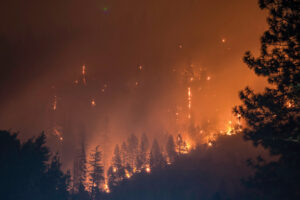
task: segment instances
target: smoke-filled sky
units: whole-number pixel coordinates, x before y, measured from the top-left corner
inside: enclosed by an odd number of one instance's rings
[[[201,126],[209,119],[219,129],[231,119],[232,107],[239,103],[238,92],[247,85],[258,89],[264,84],[263,80],[256,78],[241,60],[246,50],[259,52],[259,37],[266,28],[265,15],[259,8],[255,0],[132,0],[62,0],[43,1],[37,0],[23,1],[19,0],[1,1],[0,8],[0,56],[1,60],[0,87],[0,129],[8,129],[20,132],[20,138],[29,138],[43,131],[51,135],[54,129],[62,133],[63,141],[56,141],[55,133],[51,144],[61,152],[64,163],[68,167],[74,150],[83,137],[89,147],[100,143],[109,152],[112,144],[119,143],[131,133],[140,135],[143,131],[153,136],[168,132],[174,133],[177,129],[176,117],[183,119],[189,111],[193,122]],[[184,70],[189,67],[201,74],[201,80],[191,86],[192,92],[191,109],[187,112],[187,88],[191,84],[184,81]],[[86,75],[82,75],[82,65],[86,65]],[[56,100],[56,110],[52,109]],[[95,105],[91,104],[94,99]]]

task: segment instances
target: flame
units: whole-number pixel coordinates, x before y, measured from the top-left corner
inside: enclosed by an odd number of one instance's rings
[[[116,173],[117,172],[117,168],[115,167],[113,167],[113,172]]]
[[[53,132],[55,136],[56,135],[61,143],[63,140],[62,133],[57,129],[59,128],[54,128]]]
[[[82,67],[82,80],[84,85],[86,85],[86,67],[84,64]]]
[[[54,111],[57,109],[57,96],[55,94],[54,98],[53,107],[52,107]]]
[[[103,186],[103,188],[106,193],[110,193],[110,191],[109,187],[107,183],[107,182],[106,180]]]
[[[150,167],[146,167],[146,172],[149,173],[151,172],[151,168]]]
[[[96,106],[96,103],[94,99],[92,99],[91,102],[91,106],[94,106],[92,107]]]
[[[207,76],[206,80],[208,81],[211,80],[211,76]]]
[[[141,65],[139,65],[138,68],[141,72],[143,68],[143,66]]]
[[[131,176],[127,169],[125,169],[125,175],[128,179],[132,177]]]
[[[225,43],[226,42],[226,38],[222,38],[221,42],[222,40],[222,43]]]

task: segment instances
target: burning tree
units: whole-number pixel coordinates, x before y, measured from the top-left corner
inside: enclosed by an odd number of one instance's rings
[[[109,168],[107,173],[108,179],[108,183],[110,189],[113,186],[117,185],[117,183],[124,179],[126,174],[125,173],[125,169],[122,164],[121,155],[119,147],[117,144],[114,150],[114,154],[112,160],[112,164]]]
[[[149,144],[148,139],[145,133],[143,133],[143,136],[142,134],[139,150],[137,160],[136,166],[137,170],[141,170],[146,168],[146,166],[148,159],[148,154]]]
[[[177,155],[176,150],[176,148],[173,137],[172,135],[169,135],[168,138],[166,145],[166,150],[168,157],[170,163],[173,163],[175,160]]]
[[[136,170],[136,166],[138,151],[138,139],[135,134],[131,134],[129,137],[127,142],[128,142],[127,146],[128,160],[129,165],[134,173]]]
[[[162,153],[158,143],[156,139],[154,139],[150,153],[150,165],[151,169],[154,168],[160,168],[166,165],[166,161]]]
[[[269,29],[265,32],[261,38],[261,52],[260,56],[256,58],[248,51],[244,58],[245,63],[259,76],[266,77],[271,87],[267,87],[263,93],[256,93],[248,87],[239,93],[243,104],[234,109],[235,113],[239,114],[248,123],[248,128],[244,131],[246,139],[253,141],[255,145],[261,145],[269,149],[273,155],[280,155],[280,159],[276,162],[268,164],[264,164],[260,160],[255,166],[257,169],[257,173],[248,183],[258,188],[264,188],[262,193],[272,199],[299,199],[300,177],[299,169],[300,169],[300,104],[300,35],[300,0],[259,0],[260,8],[268,11],[269,15],[267,19]]]
[[[99,149],[98,150],[99,146],[96,146],[95,150],[91,153],[91,158],[89,162],[89,163],[91,167],[90,174],[89,172],[90,177],[89,181],[90,185],[91,197],[93,200],[100,195],[100,188],[104,180],[103,171],[104,173],[103,167],[101,163],[102,159],[102,154],[100,150]]]

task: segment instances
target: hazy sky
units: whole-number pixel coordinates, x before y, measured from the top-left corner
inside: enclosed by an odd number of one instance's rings
[[[242,61],[243,54],[247,49],[258,53],[259,37],[265,29],[265,14],[259,9],[256,0],[130,0],[126,1],[122,0],[53,0],[49,1],[31,0],[26,1],[12,0],[0,2],[0,56],[1,62],[0,85],[0,129],[9,129],[20,132],[20,137],[32,137],[43,130],[50,134],[55,126],[63,133],[64,141],[51,144],[60,149],[64,160],[68,160],[78,142],[80,135],[84,135],[89,146],[100,144],[111,147],[113,143],[122,141],[131,131],[138,135],[144,132],[152,134],[174,130],[174,116],[178,109],[186,110],[186,86],[182,81],[182,73],[186,67],[191,65],[197,70],[201,68],[205,77],[210,76],[210,80],[203,79],[197,86],[193,86],[192,112],[196,125],[208,120],[214,120],[218,127],[231,118],[232,106],[238,103],[238,91],[248,85],[259,88],[263,82],[254,76]],[[86,67],[86,76],[87,84],[83,86],[81,70],[84,63]],[[57,109],[53,111],[52,106],[56,95]],[[95,100],[96,106],[91,105],[91,100]],[[138,70],[140,64],[143,70]],[[78,84],[73,83],[77,80]]]

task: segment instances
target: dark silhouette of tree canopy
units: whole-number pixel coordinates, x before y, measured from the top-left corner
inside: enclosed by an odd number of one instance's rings
[[[253,165],[258,169],[256,176],[249,180],[249,184],[261,189],[263,199],[300,199],[300,133],[300,107],[299,103],[300,97],[300,0],[259,0],[260,8],[268,11],[269,15],[267,19],[269,29],[265,32],[261,38],[261,54],[256,59],[250,52],[246,52],[244,59],[245,63],[259,76],[266,77],[271,86],[266,88],[263,93],[256,93],[248,87],[239,94],[243,104],[234,109],[235,113],[243,117],[249,126],[245,131],[245,138],[253,141],[255,145],[261,145],[269,149],[272,154],[281,156],[279,161],[265,164],[261,161]]]
[[[29,139],[29,140],[22,144],[17,137],[17,134],[11,134],[7,131],[0,131],[0,194],[1,199],[12,200],[18,199],[19,200],[28,200],[32,199],[39,200],[50,200],[54,199],[63,200],[67,200],[69,196],[68,194],[69,182],[69,174],[64,174],[60,168],[61,166],[58,155],[55,155],[51,161],[49,149],[45,146],[46,138],[45,134],[42,134],[36,138]]]

